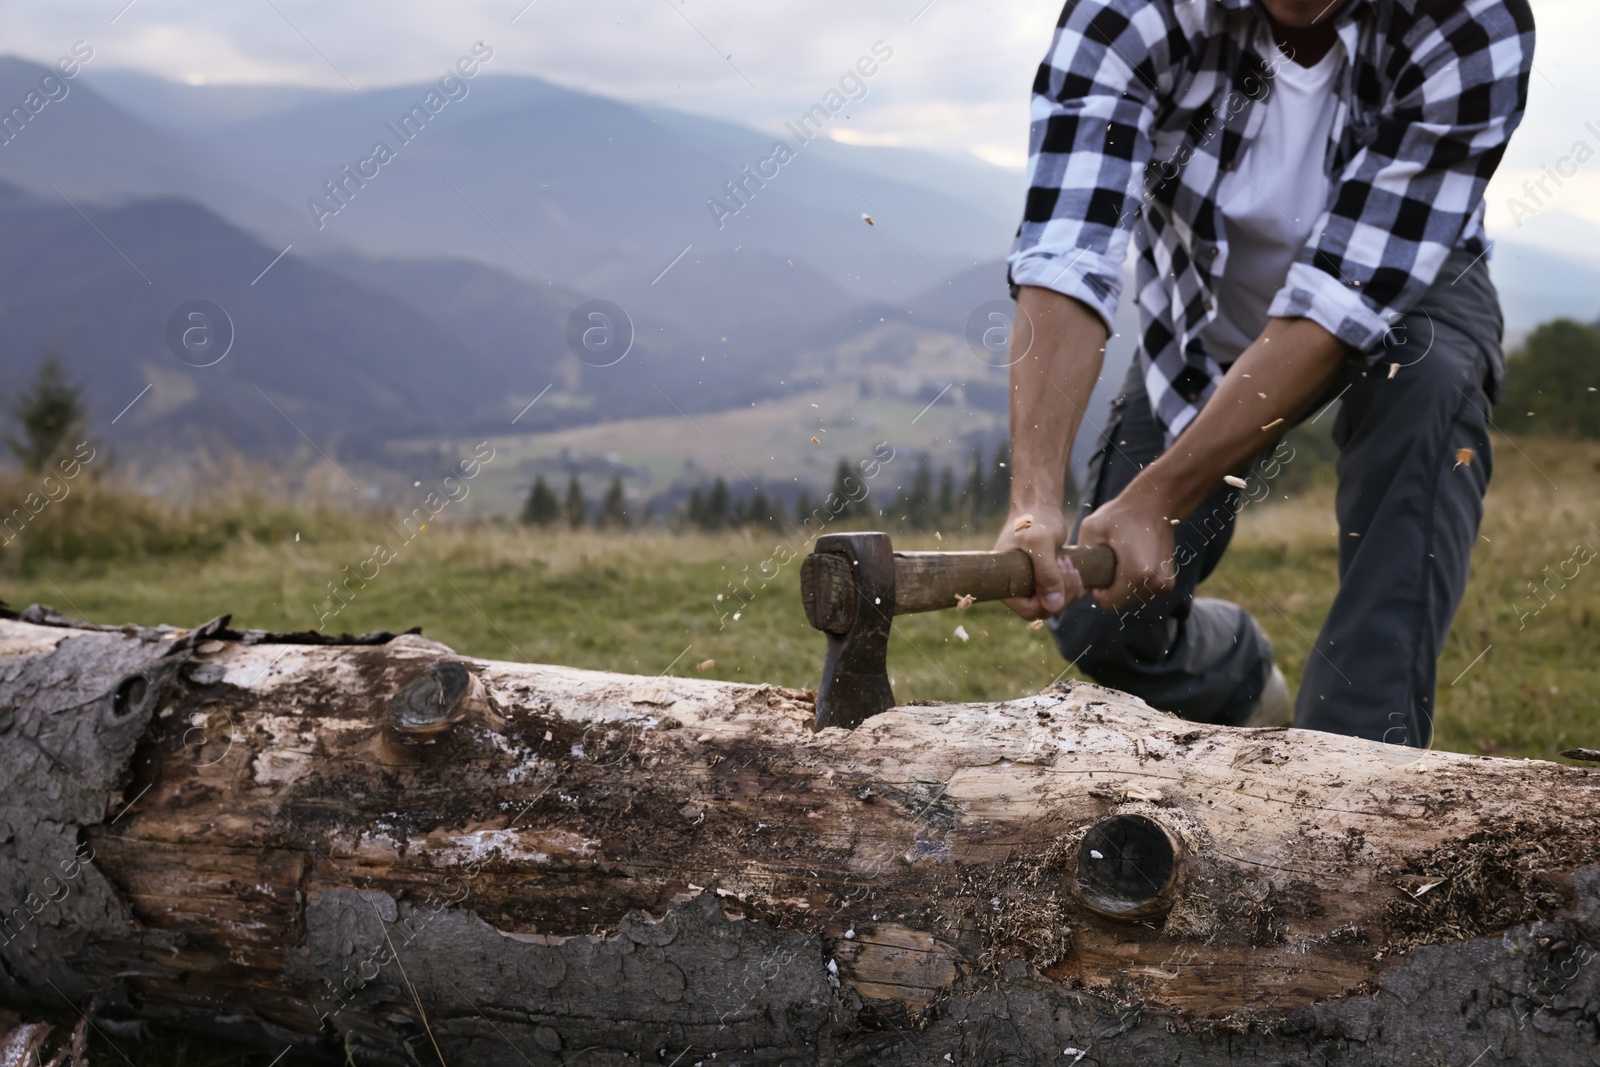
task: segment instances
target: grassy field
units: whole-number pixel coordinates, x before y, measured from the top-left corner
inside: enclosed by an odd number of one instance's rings
[[[796,561],[783,566],[736,619],[722,619],[729,583],[758,572],[781,542],[798,558],[804,541],[772,534],[536,533],[504,523],[438,524],[406,546],[324,629],[402,629],[415,625],[466,654],[651,674],[672,673],[810,687],[816,684],[823,644],[800,610]],[[1561,748],[1600,744],[1600,567],[1586,564],[1600,552],[1600,444],[1502,439],[1472,581],[1440,665],[1435,747],[1468,752],[1553,759]],[[383,518],[243,505],[191,521],[154,505],[130,520],[126,500],[85,487],[0,554],[4,598],[15,607],[42,601],[92,621],[191,624],[228,612],[240,626],[295,630],[316,627],[329,584],[373,554],[374,541],[400,544]],[[1282,499],[1246,508],[1230,555],[1201,591],[1245,603],[1269,633],[1293,685],[1336,587],[1331,472],[1321,471]],[[1036,691],[1063,674],[1064,663],[1044,631],[1032,631],[997,605],[980,605],[967,612],[906,617],[896,622],[889,665],[899,699],[998,700]],[[987,547],[988,536],[899,535],[900,547]],[[183,1053],[139,1063],[241,1063],[186,1045]],[[97,1063],[123,1062],[103,1047]]]
[[[98,541],[52,553],[49,528],[29,532],[1,556],[4,598],[16,607],[40,601],[93,621],[192,624],[228,612],[240,626],[360,632],[416,626],[467,654],[655,675],[697,673],[729,680],[815,686],[823,643],[799,609],[797,562],[776,566],[780,543],[797,559],[806,549],[802,538],[755,531],[722,534],[534,532],[504,523],[437,524],[404,546],[386,520],[325,512],[307,515],[263,507],[207,516],[186,539],[163,531],[173,515],[127,524],[122,501],[85,494],[65,502],[55,524],[90,528]],[[1565,747],[1600,744],[1600,595],[1580,544],[1600,552],[1596,504],[1600,502],[1600,445],[1503,438],[1468,592],[1441,662],[1436,748],[1549,758]],[[1320,476],[1285,499],[1248,507],[1229,556],[1201,591],[1246,604],[1270,635],[1291,684],[1296,680],[1336,587],[1332,487]],[[900,699],[1001,700],[1036,691],[1060,675],[1065,666],[1049,638],[993,604],[896,620],[889,667]],[[358,568],[381,539],[398,553],[337,615],[320,618],[333,605],[326,586]],[[950,532],[938,541],[930,534],[898,534],[897,547],[986,547],[989,538]],[[730,585],[764,572],[773,576],[734,620]],[[971,640],[954,636],[959,622]]]

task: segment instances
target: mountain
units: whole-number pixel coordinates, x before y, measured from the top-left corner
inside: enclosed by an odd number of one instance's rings
[[[327,449],[339,443],[358,453],[389,435],[467,431],[482,421],[508,419],[509,397],[518,385],[501,364],[444,330],[400,299],[371,289],[289,254],[273,265],[275,251],[195,202],[166,198],[80,211],[9,186],[0,188],[0,224],[8,238],[0,247],[0,333],[5,339],[7,389],[20,387],[44,351],[59,350],[75,379],[84,384],[94,432],[112,443],[189,443],[203,447],[226,446],[254,455],[311,441]],[[233,336],[231,347],[212,366],[192,366],[212,357],[181,359],[168,336],[174,312],[198,299],[211,301],[225,313],[195,327]]]
[[[791,392],[785,373],[817,342],[818,331],[851,304],[847,292],[809,269],[763,252],[746,250],[686,256],[656,283],[619,305],[631,326],[632,344],[618,362],[578,359],[568,338],[568,322],[584,303],[600,297],[521,278],[501,269],[462,259],[373,259],[343,253],[317,261],[359,283],[402,300],[441,330],[490,359],[531,398],[549,385],[552,392],[516,422],[527,431],[612,419],[720,410]]]
[[[355,249],[376,257],[473,259],[625,303],[648,293],[652,280],[687,247],[701,255],[758,249],[811,267],[859,300],[904,299],[947,272],[1003,252],[1017,219],[1020,176],[976,161],[908,150],[854,146],[783,131],[794,158],[767,166],[767,178],[745,174],[771,156],[776,137],[729,122],[599,97],[532,78],[492,74],[492,61],[422,126],[399,130],[400,121],[438,87],[429,83],[352,92],[273,86],[184,85],[103,66],[100,58],[85,65],[64,100],[50,104],[0,156],[0,177],[42,195],[55,183],[69,199],[108,203],[166,194],[197,200],[280,248],[292,242],[301,254],[328,255]],[[0,88],[19,98],[47,72],[35,63],[0,59]],[[356,171],[381,139],[395,156],[364,179]],[[708,200],[727,205],[720,220]],[[727,190],[737,180],[744,204]],[[340,200],[327,190],[339,179]]]
[[[194,135],[211,163],[299,212],[299,225],[285,239],[322,252],[341,242],[381,256],[477,258],[516,273],[588,290],[604,289],[619,303],[639,294],[686,246],[702,253],[758,249],[807,264],[860,298],[907,296],[940,277],[940,271],[1002,252],[1017,221],[1017,177],[1003,170],[892,149],[862,149],[786,135],[794,158],[767,166],[768,178],[743,174],[771,155],[775,137],[730,123],[624,103],[529,78],[484,74],[462,83],[466,91],[422,123],[400,130],[401,120],[435,87],[425,84],[338,94]],[[358,170],[380,140],[395,154],[390,162]],[[160,95],[144,91],[130,97],[130,106],[156,106]],[[341,202],[330,197],[327,182],[341,181]],[[726,187],[743,181],[743,207]],[[720,219],[708,200],[727,205]]]
[[[115,204],[142,197],[175,196],[193,200],[259,234],[287,233],[300,222],[288,207],[255,189],[247,179],[216,168],[206,148],[166,132],[124,110],[92,88],[85,79],[97,60],[90,60],[75,78],[58,81],[66,94],[46,103],[24,123],[12,123],[9,139],[0,148],[0,179],[58,203]],[[52,69],[14,57],[0,57],[0,100],[22,102]]]
[[[134,70],[110,68],[91,63],[80,75],[83,82],[124,110],[170,134],[182,137],[202,137],[230,124],[257,119],[342,95],[338,90],[298,86],[272,85],[189,84],[170,80]]]
[[[271,86],[188,86],[96,65],[95,60],[0,149],[0,207],[8,239],[0,253],[0,308],[6,385],[24,381],[47,346],[59,346],[88,393],[97,432],[123,449],[226,446],[256,456],[306,444],[392,469],[448,440],[472,434],[534,435],[607,464],[609,438],[627,436],[661,485],[682,475],[684,458],[648,454],[665,426],[721,461],[730,453],[775,476],[788,454],[797,474],[826,478],[844,449],[846,423],[865,438],[893,426],[910,452],[935,451],[942,463],[998,436],[1008,400],[1005,368],[971,342],[1006,305],[1004,256],[1021,191],[1018,174],[934,154],[786,137],[794,156],[759,181],[743,173],[772,151],[773,135],[660,107],[619,102],[529,78],[483,73],[409,135],[392,129],[431,88],[423,84],[356,92]],[[1513,335],[1557,314],[1593,319],[1600,309],[1600,261],[1578,261],[1530,228],[1523,243],[1501,242],[1491,263]],[[168,317],[194,298],[220,304],[238,334],[228,357],[213,367],[190,367],[168,348]],[[1091,453],[1132,351],[1135,311],[1125,300],[1074,454],[1080,466]],[[616,310],[622,359],[592,358],[574,339],[600,321],[585,317],[594,300]],[[719,412],[726,427],[775,426],[761,457],[743,455],[748,439],[711,441],[702,431]],[[46,68],[0,59],[0,90],[20,100]],[[395,154],[361,181],[347,175],[381,137]],[[1535,220],[1546,229],[1566,229],[1552,211]],[[723,183],[744,181],[742,205]]]

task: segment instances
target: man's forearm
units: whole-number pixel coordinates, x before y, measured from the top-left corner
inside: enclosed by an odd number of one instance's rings
[[[1225,476],[1246,464],[1299,420],[1323,393],[1347,353],[1346,346],[1311,319],[1271,319],[1263,335],[1236,360],[1202,411],[1174,445],[1140,475],[1125,492],[1142,498],[1160,514],[1176,518],[1186,516],[1212,493]]]
[[[1009,410],[1012,452],[1012,511],[1056,515],[1061,508],[1064,479],[1072,445],[1103,364],[1107,333],[1101,318],[1078,301],[1048,289],[1026,286],[1019,291],[1012,340]]]

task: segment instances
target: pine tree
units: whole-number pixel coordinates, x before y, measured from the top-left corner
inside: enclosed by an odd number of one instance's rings
[[[963,492],[963,516],[964,525],[975,529],[983,514],[987,498],[984,482],[981,445],[974,445],[972,462]]]
[[[772,509],[771,502],[759,485],[745,506],[740,517],[744,524],[765,527],[772,524]]]
[[[559,504],[554,494],[549,488],[541,474],[535,480],[521,514],[521,522],[526,525],[548,526],[560,517],[561,511]]]
[[[588,507],[577,475],[573,474],[570,478],[562,510],[564,519],[572,529],[577,529],[586,523],[588,515]]]
[[[815,507],[808,490],[802,488],[797,495],[795,506],[795,520],[796,526],[805,529],[805,522],[810,518]]]
[[[990,480],[987,485],[988,495],[987,515],[991,517],[1004,515],[1009,507],[1011,479],[1009,444],[1002,444],[996,453],[994,466]]]
[[[621,474],[615,474],[603,502],[598,521],[599,525],[604,528],[624,530],[629,526],[626,498]]]
[[[843,503],[840,510],[836,513],[836,518],[841,519],[853,517],[862,511],[863,507],[854,497],[852,486],[859,488],[859,481],[853,473],[848,462],[841,459],[836,469],[832,492]]]
[[[725,480],[719,476],[715,481],[706,499],[701,525],[708,530],[719,530],[729,525],[732,518],[729,492]]]
[[[905,495],[902,506],[898,509],[914,530],[924,530],[933,526],[933,491],[931,466],[927,457],[923,456],[919,460],[911,488]]]
[[[691,489],[687,500],[685,510],[685,517],[688,524],[697,527],[705,527],[705,501],[698,487]]]
[[[942,524],[949,521],[955,510],[954,483],[953,469],[947,464],[942,470],[937,500],[935,507],[936,521]]]
[[[86,420],[86,410],[81,399],[81,388],[70,383],[58,355],[50,350],[41,362],[31,389],[18,398],[10,410],[22,429],[24,438],[8,438],[6,443],[29,472],[41,471],[71,439],[78,437]]]

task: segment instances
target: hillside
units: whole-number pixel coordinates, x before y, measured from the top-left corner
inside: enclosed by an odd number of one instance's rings
[[[1020,190],[1015,173],[918,152],[792,141],[798,155],[768,182],[748,185],[749,205],[719,226],[706,200],[729,197],[724,187],[772,151],[773,136],[730,123],[616,101],[526,77],[495,74],[492,58],[443,111],[407,144],[386,129],[431,88],[423,84],[354,92],[246,97],[225,87],[178,86],[123,72],[84,71],[85,88],[101,79],[132,110],[230,176],[290,208],[298,222],[274,238],[313,243],[320,252],[342,245],[382,255],[478,258],[528,278],[550,277],[574,289],[605,289],[624,305],[687,245],[716,252],[752,246],[807,263],[861,299],[906,296],[941,278],[939,272],[1002,253],[1014,228]],[[394,143],[398,157],[319,229],[305,204],[381,138]],[[875,210],[894,226],[865,227],[860,216]]]
[[[182,85],[107,67],[97,59],[0,154],[0,210],[11,238],[0,252],[0,321],[7,338],[0,388],[18,389],[47,347],[57,347],[86,389],[95,431],[143,470],[175,472],[195,450],[322,465],[318,449],[361,473],[359,483],[402,481],[465,438],[502,440],[518,463],[495,472],[510,503],[535,473],[603,480],[623,472],[638,499],[678,491],[700,478],[821,485],[833,464],[873,434],[918,417],[900,445],[960,469],[976,444],[989,449],[1004,434],[1004,370],[981,361],[964,340],[974,313],[1005,295],[1003,251],[1013,224],[1019,176],[978,162],[815,139],[717,229],[705,200],[772,144],[770,136],[734,124],[578,92],[532,78],[484,73],[317,228],[304,203],[426,89],[422,84],[356,92],[265,86]],[[1491,262],[1513,339],[1556,313],[1591,319],[1600,309],[1600,271],[1562,256],[1542,243],[1501,242]],[[175,359],[164,340],[168,316],[189,299],[213,300],[232,316],[238,342],[223,363],[199,370]],[[627,357],[610,367],[577,358],[566,331],[578,306],[595,298],[621,305],[633,330]],[[1125,301],[1100,384],[1074,451],[1080,474],[1132,352],[1135,312]],[[35,82],[44,68],[20,59],[0,59],[0,90]]]
[[[277,252],[190,200],[141,200],[119,207],[82,209],[31,197],[12,187],[0,191],[0,219],[8,238],[0,247],[0,326],[6,338],[8,387],[19,387],[44,350],[59,349],[75,378],[84,384],[93,428],[114,443],[216,446],[254,453],[299,442],[301,432],[325,448],[340,444],[359,451],[382,436],[463,428],[482,414],[505,406],[514,382],[496,365],[401,301],[288,255],[262,276]],[[231,350],[215,366],[191,367],[168,348],[168,320],[181,305],[198,298],[213,301],[231,318],[235,335]],[[149,385],[149,395],[117,417]],[[283,410],[262,401],[262,392]]]

